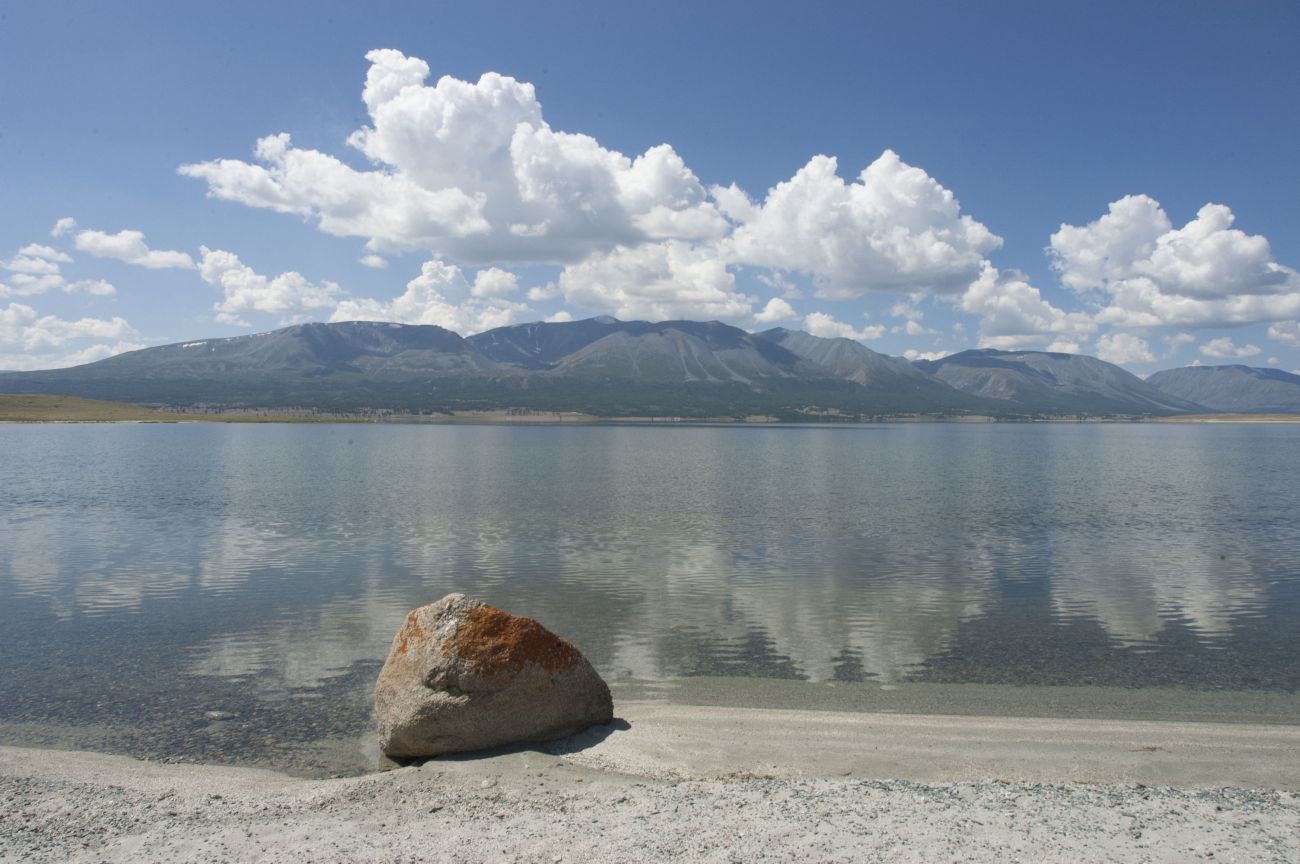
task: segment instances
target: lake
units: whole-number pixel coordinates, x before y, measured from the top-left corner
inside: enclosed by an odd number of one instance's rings
[[[373,768],[368,692],[406,611],[457,590],[540,620],[577,644],[611,684],[616,698],[869,710],[1204,717],[1300,722],[1300,425],[1259,425],[497,426],[197,425],[0,425],[0,741],[91,748],[166,759],[265,763],[313,774]]]

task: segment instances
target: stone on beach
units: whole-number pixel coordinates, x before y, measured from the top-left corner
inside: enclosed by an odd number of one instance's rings
[[[415,758],[485,749],[514,743],[537,742],[561,738],[612,720],[612,699],[607,685],[575,647],[532,619],[512,615],[461,594],[450,594],[441,600],[411,611],[395,638],[375,687],[375,710],[381,750],[392,758]]]

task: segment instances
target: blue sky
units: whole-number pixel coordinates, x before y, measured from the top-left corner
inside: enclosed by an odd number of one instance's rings
[[[502,323],[607,313],[626,318],[718,318],[749,329],[783,326],[858,338],[877,350],[920,357],[972,347],[1050,348],[1100,355],[1140,373],[1195,362],[1300,367],[1300,171],[1295,167],[1300,130],[1300,6],[1294,3],[1202,3],[630,4],[106,4],[45,2],[0,4],[0,291],[0,368],[41,368],[89,360],[132,347],[275,328],[290,321],[371,318],[441,324],[466,334]]]

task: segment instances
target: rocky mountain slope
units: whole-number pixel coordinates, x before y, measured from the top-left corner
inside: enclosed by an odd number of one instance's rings
[[[951,386],[970,394],[998,400],[1032,414],[1166,414],[1203,411],[1203,406],[1161,391],[1120,367],[1089,356],[1050,352],[981,349],[961,352],[935,361],[920,361],[915,364]]]
[[[1300,413],[1300,376],[1277,369],[1231,365],[1178,368],[1155,373],[1146,379],[1146,383],[1173,397],[1197,403],[1215,411],[1253,413]]]

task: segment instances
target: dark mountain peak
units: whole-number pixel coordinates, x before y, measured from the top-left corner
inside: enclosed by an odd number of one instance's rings
[[[635,336],[673,331],[686,333],[702,339],[715,348],[737,347],[749,335],[742,330],[716,321],[702,322],[679,320],[658,322],[624,321],[608,316],[597,317],[569,322],[535,322],[501,327],[470,336],[467,341],[479,351],[494,361],[530,369],[550,369],[582,349],[614,333],[623,333]]]
[[[500,327],[467,337],[468,343],[494,361],[530,369],[549,369],[565,357],[613,332],[631,327],[635,329],[641,322],[622,322],[609,316],[598,317],[566,322],[534,322]]]
[[[552,367],[556,373],[583,378],[624,379],[661,384],[724,383],[758,387],[762,381],[794,377],[816,377],[825,373],[780,346],[755,337],[741,329],[715,321],[705,322],[675,320],[660,322],[625,322],[562,359]]]
[[[903,358],[892,357],[872,350],[856,340],[841,337],[829,338],[818,337],[803,331],[777,327],[757,334],[759,341],[781,346],[821,369],[826,376],[853,383],[866,398],[894,406],[894,410],[948,411],[980,413],[996,411],[996,405],[965,394],[914,366]]]
[[[414,325],[385,322],[354,321],[334,323],[308,323],[273,332],[269,335],[296,338],[320,353],[322,361],[331,357],[358,356],[369,354],[388,355],[407,350],[428,350],[450,352],[464,352],[471,349],[459,334],[437,325],[427,324]]]
[[[672,331],[682,332],[703,340],[713,348],[721,349],[736,348],[751,345],[754,339],[747,331],[718,321],[697,322],[686,320],[671,320],[650,325],[650,332],[662,333]]]
[[[907,378],[913,387],[917,381],[938,382],[903,359],[891,357],[872,350],[856,340],[840,337],[827,338],[814,336],[804,331],[781,328],[773,328],[757,334],[758,338],[781,346],[804,358],[820,365],[836,376],[864,386],[892,386],[889,382]]]
[[[864,353],[878,356],[887,356],[874,351],[858,341],[844,337],[820,337],[812,335],[806,331],[781,327],[776,327],[754,334],[759,338],[782,344],[789,342],[800,344],[828,346],[832,345],[853,346],[855,350],[860,348]]]

